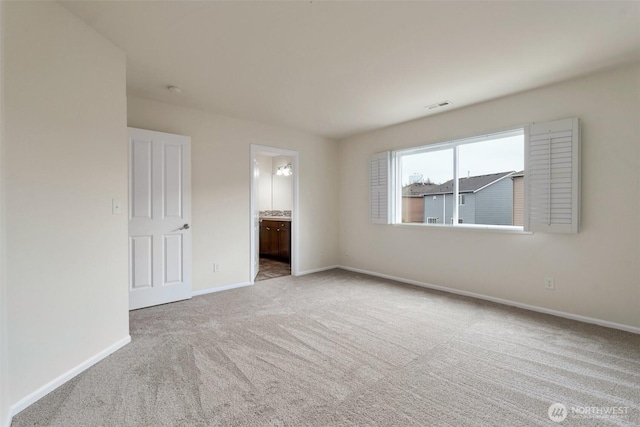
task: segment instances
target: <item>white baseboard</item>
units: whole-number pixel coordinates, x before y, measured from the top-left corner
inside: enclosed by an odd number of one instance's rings
[[[337,265],[332,265],[330,266],[322,267],[314,269],[302,271],[303,272],[298,272],[296,276],[301,276],[320,272],[334,269],[339,268],[341,267]]]
[[[17,414],[46,395],[59,387],[68,381],[113,353],[123,347],[131,341],[131,337],[128,335],[80,364],[41,387],[32,393],[21,399],[10,408],[10,419]]]
[[[12,422],[12,415],[9,413],[7,416],[6,420],[2,426],[5,427],[10,427]]]
[[[250,282],[242,282],[240,283],[232,284],[224,286],[218,287],[208,288],[203,290],[193,291],[191,296],[196,296],[208,294],[223,291],[254,285]]]
[[[589,317],[526,304],[476,293],[417,281],[379,273],[371,271],[344,266],[338,266],[338,268],[350,271],[387,279],[427,288],[489,301],[497,303],[516,307],[528,310],[592,324],[611,328],[633,333],[640,334],[640,328],[632,326]]]

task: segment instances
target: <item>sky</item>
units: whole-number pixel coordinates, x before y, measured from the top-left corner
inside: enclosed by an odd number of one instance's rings
[[[459,177],[475,176],[508,171],[520,171],[524,169],[524,136],[515,136],[461,145],[459,147]],[[407,185],[410,181],[410,176],[416,173],[422,174],[424,180],[428,179],[437,184],[443,183],[453,178],[453,148],[444,150],[428,152],[417,154],[402,156],[400,165],[401,169],[402,185]]]

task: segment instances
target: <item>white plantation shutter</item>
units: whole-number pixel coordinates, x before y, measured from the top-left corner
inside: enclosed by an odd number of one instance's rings
[[[580,138],[578,118],[529,125],[525,130],[525,230],[534,232],[577,233],[579,225]]]
[[[372,155],[369,164],[370,203],[370,218],[372,223],[383,224],[388,224],[390,219],[389,208],[390,170],[390,152],[384,152]]]

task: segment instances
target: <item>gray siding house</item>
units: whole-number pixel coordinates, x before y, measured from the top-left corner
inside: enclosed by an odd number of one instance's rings
[[[516,172],[514,171],[463,178],[459,181],[459,223],[493,225],[513,225],[513,180],[509,178]],[[424,193],[424,222],[428,224],[451,224],[453,220],[453,180],[450,180]]]

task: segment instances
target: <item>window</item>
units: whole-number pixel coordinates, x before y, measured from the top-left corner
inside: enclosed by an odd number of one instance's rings
[[[580,206],[580,134],[579,119],[573,118],[548,122],[531,124],[521,129],[391,152],[374,153],[370,159],[370,218],[372,223],[381,224],[413,222],[430,225],[440,224],[450,227],[495,227],[558,233],[575,233],[579,232]]]
[[[411,187],[411,197],[422,195],[422,205],[414,203],[410,206],[411,212],[402,211],[409,208],[409,204],[396,202],[397,207],[394,222],[407,222],[403,218],[414,218],[422,217],[425,224],[446,224],[438,218],[450,218],[446,225],[452,226],[474,224],[510,227],[519,227],[514,223],[513,212],[523,210],[522,206],[514,207],[514,200],[522,205],[523,199],[514,199],[513,183],[512,176],[519,174],[523,177],[524,163],[524,128],[512,131],[406,150],[395,151],[396,193],[406,198],[409,193],[406,188]],[[422,209],[423,216],[415,212]]]

